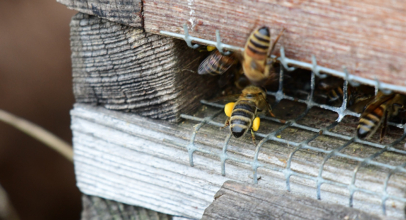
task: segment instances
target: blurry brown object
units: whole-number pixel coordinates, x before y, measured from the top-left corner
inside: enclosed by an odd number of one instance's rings
[[[42,142],[52,149],[56,151],[70,161],[73,161],[73,153],[72,146],[67,143],[43,128],[30,122],[25,120],[5,111],[0,109],[0,121],[8,124],[16,128],[38,140]]]
[[[67,142],[71,142],[70,120],[69,111],[72,107],[73,101],[71,78],[69,39],[69,26],[70,18],[75,12],[69,10],[52,0],[43,1],[16,0],[18,1],[0,1],[0,108],[24,118],[47,129]],[[80,194],[75,185],[73,165],[68,161],[41,143],[4,123],[0,123],[0,181],[21,219],[78,219],[80,215]]]
[[[2,187],[0,184],[0,219],[3,220],[18,220],[20,219],[13,206],[10,201],[6,192]]]

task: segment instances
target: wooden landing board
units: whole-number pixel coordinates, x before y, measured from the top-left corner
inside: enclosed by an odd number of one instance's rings
[[[128,204],[143,207],[171,215],[195,218],[201,218],[205,209],[213,202],[215,194],[226,180],[234,180],[244,183],[253,183],[253,174],[251,165],[233,161],[226,161],[226,176],[221,176],[221,165],[219,157],[228,129],[220,130],[216,127],[208,125],[203,126],[196,135],[196,145],[210,153],[195,152],[193,156],[195,167],[189,166],[189,155],[186,148],[197,122],[187,120],[177,125],[145,118],[132,114],[118,112],[83,104],[76,104],[74,110],[71,111],[73,136],[75,172],[79,189],[85,194],[98,196]],[[260,162],[276,168],[285,168],[288,156],[296,147],[270,141],[263,146],[259,155]],[[349,160],[343,160],[336,157],[331,159],[324,165],[323,178],[329,179],[349,184],[355,167],[359,163]],[[301,173],[316,176],[324,155],[303,150],[296,153],[292,162],[292,169]],[[385,171],[369,166],[360,169],[356,179],[356,185],[377,192],[382,192],[383,183],[387,175]],[[256,150],[252,144],[251,137],[248,135],[239,139],[231,138],[226,154],[240,160],[252,161]],[[284,173],[260,167],[258,174],[260,178],[258,185],[271,189],[286,190],[286,182]],[[324,183],[321,188],[322,203],[348,205],[348,189]],[[363,210],[370,213],[381,214],[381,198],[358,192],[354,194],[354,208]],[[291,181],[291,193],[295,195],[316,198],[316,183],[312,180],[292,176]],[[404,196],[404,183],[406,179],[405,175],[393,175],[390,180],[388,191],[391,195]],[[404,204],[390,200],[386,206],[388,215],[392,217],[404,217]],[[342,152],[353,156],[364,157],[374,152],[355,143]],[[323,137],[312,142],[312,146],[335,148],[345,142]],[[300,141],[310,136],[307,132],[289,128],[281,137]],[[317,115],[323,114],[327,117],[326,111],[316,110],[301,122],[315,124],[326,123],[326,118],[316,119]],[[204,107],[196,113],[200,117],[208,117],[219,110]],[[260,129],[265,133],[276,129],[281,125],[263,122]],[[378,161],[394,160],[390,163],[398,163],[397,157],[385,153],[385,157],[377,158]],[[282,114],[278,111],[291,112],[286,105],[283,110],[274,109],[276,114]],[[215,121],[224,122],[224,118],[221,114]]]
[[[257,26],[264,25],[271,27],[273,40],[282,28],[286,29],[277,47],[284,46],[287,57],[311,63],[311,55],[315,55],[319,65],[341,71],[342,66],[346,66],[351,74],[371,79],[378,78],[380,81],[406,87],[406,2],[401,0],[389,1],[366,0],[360,1],[294,1],[288,0],[278,1],[274,0],[256,1],[234,1],[176,0],[172,1],[153,0],[143,1],[142,6],[145,31],[157,34],[161,31],[168,31],[178,33],[183,33],[182,25],[187,22],[191,36],[215,41],[215,30],[220,30],[223,42],[233,45],[243,47],[250,32]],[[69,7],[82,12],[96,15],[131,26],[139,27],[139,1],[131,0],[110,1],[76,0],[57,0]]]
[[[188,48],[185,43],[179,40],[154,34],[146,33],[141,29],[122,25],[94,16],[79,13],[73,17],[71,24],[71,44],[72,56],[73,90],[77,103],[86,103],[103,106],[108,109],[137,113],[147,117],[165,119],[171,121],[179,121],[180,113],[190,113],[199,106],[199,100],[204,97],[210,97],[217,89],[217,77],[201,76],[197,74],[197,68],[200,60],[204,59],[206,54]]]
[[[338,220],[347,219],[370,220],[390,219],[374,215],[358,210],[339,205],[326,204],[320,201],[309,198],[299,197],[285,191],[281,191],[273,189],[265,188],[250,184],[243,184],[232,181],[226,181],[220,190],[215,194],[215,200],[205,211],[202,220],[212,220],[221,219],[225,220],[240,219],[248,220],[271,219],[283,219],[287,220],[294,219],[307,219],[311,220],[322,219]]]
[[[172,220],[172,216],[161,213],[156,212],[145,208],[132,206],[109,200],[94,196],[84,195],[82,197],[82,202],[83,208],[81,216],[81,220],[137,220]]]

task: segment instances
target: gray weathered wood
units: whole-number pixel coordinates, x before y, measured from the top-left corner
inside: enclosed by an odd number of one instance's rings
[[[172,216],[150,210],[145,208],[132,206],[114,201],[101,198],[96,196],[82,195],[82,202],[83,208],[81,218],[83,220],[112,220],[110,219],[119,220],[172,220]]]
[[[250,33],[258,25],[268,25],[272,30],[273,39],[284,26],[286,30],[277,47],[284,46],[287,57],[311,63],[311,55],[315,55],[319,65],[342,71],[342,66],[346,66],[351,74],[372,79],[377,78],[384,82],[402,86],[406,86],[406,46],[405,42],[406,30],[406,1],[379,1],[373,0],[353,1],[349,0],[337,2],[333,1],[291,1],[287,0],[279,1],[273,0],[259,1],[223,1],[175,0],[169,1],[161,0],[143,1],[143,8],[144,28],[148,32],[157,34],[161,31],[169,31],[183,34],[182,24],[187,23],[192,36],[215,41],[215,30],[220,30],[223,42],[242,47]],[[115,21],[117,17],[135,17],[125,24],[134,26],[134,20],[138,21],[138,11],[124,10],[110,17],[107,12],[118,9],[130,7],[139,8],[133,0],[110,1],[76,0],[58,0],[62,3],[73,9],[92,14],[101,14],[90,9],[101,10],[105,15],[98,15]],[[136,28],[141,23],[136,23]]]
[[[101,18],[105,18],[111,21],[123,24],[134,27],[143,28],[142,9],[142,0],[102,0],[104,1],[96,0],[56,0],[59,2],[68,6],[68,8],[84,13],[97,16]]]
[[[215,195],[215,200],[205,211],[202,220],[221,219],[227,220],[236,219],[256,220],[261,219],[307,219],[311,220],[322,219],[339,220],[348,219],[367,220],[390,219],[340,205],[333,204],[329,204],[310,198],[296,196],[284,191],[266,188],[251,184],[244,184],[232,181],[226,181],[221,188]]]
[[[216,90],[217,84],[215,77],[197,75],[197,67],[204,54],[198,52],[187,47],[183,41],[144,32],[142,29],[125,26],[92,16],[82,14],[78,14],[72,18],[71,27],[71,38],[73,85],[74,94],[77,102],[101,105],[108,109],[124,111],[137,113],[147,117],[165,119],[178,122],[180,113],[189,113],[198,107],[200,98],[211,96]]]
[[[216,127],[205,125],[197,133],[195,142],[199,148],[212,153],[208,154],[198,152],[194,152],[195,167],[189,167],[189,155],[186,148],[196,123],[188,120],[177,125],[133,115],[77,103],[71,113],[72,119],[75,170],[78,186],[83,193],[98,196],[133,205],[140,206],[160,212],[175,215],[197,218],[201,218],[204,211],[211,203],[215,194],[226,180],[234,180],[246,183],[252,183],[252,168],[249,164],[232,161],[226,162],[226,177],[222,176],[220,158],[224,139],[229,133],[228,129],[220,130]],[[286,160],[295,147],[268,140],[262,148],[258,158],[260,162],[278,168],[286,168]],[[333,157],[324,165],[323,178],[349,184],[354,170],[358,162],[343,159],[339,157]],[[316,176],[325,155],[302,149],[296,153],[292,161],[292,169],[301,173]],[[356,178],[356,185],[380,193],[388,171],[371,166],[360,168]],[[226,154],[240,160],[252,161],[255,151],[249,134],[239,139],[231,138]],[[348,205],[348,189],[323,183],[321,190],[321,202]],[[271,189],[286,190],[285,176],[281,172],[260,168],[258,171],[260,176],[259,185]],[[380,197],[356,192],[354,199],[354,208],[381,215]],[[316,198],[316,183],[312,180],[292,176],[291,181],[292,195]],[[335,120],[335,115],[319,109],[314,109],[299,123],[310,124],[315,127],[325,126]],[[392,195],[405,196],[406,175],[393,175],[390,180],[387,191]],[[341,152],[362,158],[369,156],[379,150],[353,143]],[[295,103],[288,102],[273,110],[274,114],[285,119],[287,114],[297,116],[302,109]],[[281,138],[301,142],[314,134],[298,129],[290,128],[281,133]],[[327,149],[336,148],[346,142],[336,139],[322,136],[311,142],[312,146]],[[395,201],[387,201],[388,216],[403,217],[403,204]],[[374,160],[394,165],[404,163],[404,157],[388,153]],[[347,134],[354,132],[356,120],[346,119],[341,124],[339,129]],[[259,132],[267,133],[276,130],[280,125],[263,121]],[[215,109],[204,107],[195,114],[200,117],[210,116],[219,109]],[[221,113],[215,120],[221,123],[226,119]],[[396,131],[391,130],[391,138],[397,135]]]

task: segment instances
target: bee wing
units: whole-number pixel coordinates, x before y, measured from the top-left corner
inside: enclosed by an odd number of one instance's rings
[[[227,71],[234,63],[235,59],[233,54],[229,56],[225,56],[221,54],[218,50],[214,50],[206,59],[202,61],[198,68],[198,74],[203,74],[220,75]]]
[[[358,113],[362,113],[368,104],[372,101],[374,97],[370,97],[358,102],[349,106],[348,105],[348,109],[354,112]]]
[[[208,74],[212,73],[211,72],[210,68],[208,68],[212,59],[212,54],[215,52],[211,52],[213,53],[209,53],[211,54],[205,58],[200,64],[198,68],[198,74],[203,75]]]
[[[395,95],[394,93],[390,95],[384,95],[384,94],[380,92],[369,102],[361,117],[363,117],[369,113],[370,112],[371,112],[382,104],[388,101],[394,97]]]
[[[219,71],[221,71],[221,75],[222,74],[227,71],[230,67],[236,63],[236,58],[235,60],[234,54],[230,54],[229,56],[225,56],[221,54],[221,53],[217,51],[220,57],[219,66]]]

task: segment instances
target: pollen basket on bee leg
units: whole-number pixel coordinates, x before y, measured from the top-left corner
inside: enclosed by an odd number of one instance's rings
[[[252,129],[253,131],[257,131],[259,129],[260,125],[260,118],[258,117],[256,117],[253,122]]]
[[[236,102],[229,102],[231,103],[227,103],[224,108],[225,113],[227,117],[231,117],[232,111],[234,107],[235,103]]]
[[[207,51],[212,51],[216,49],[216,47],[211,45],[210,45],[208,46],[207,47]]]

